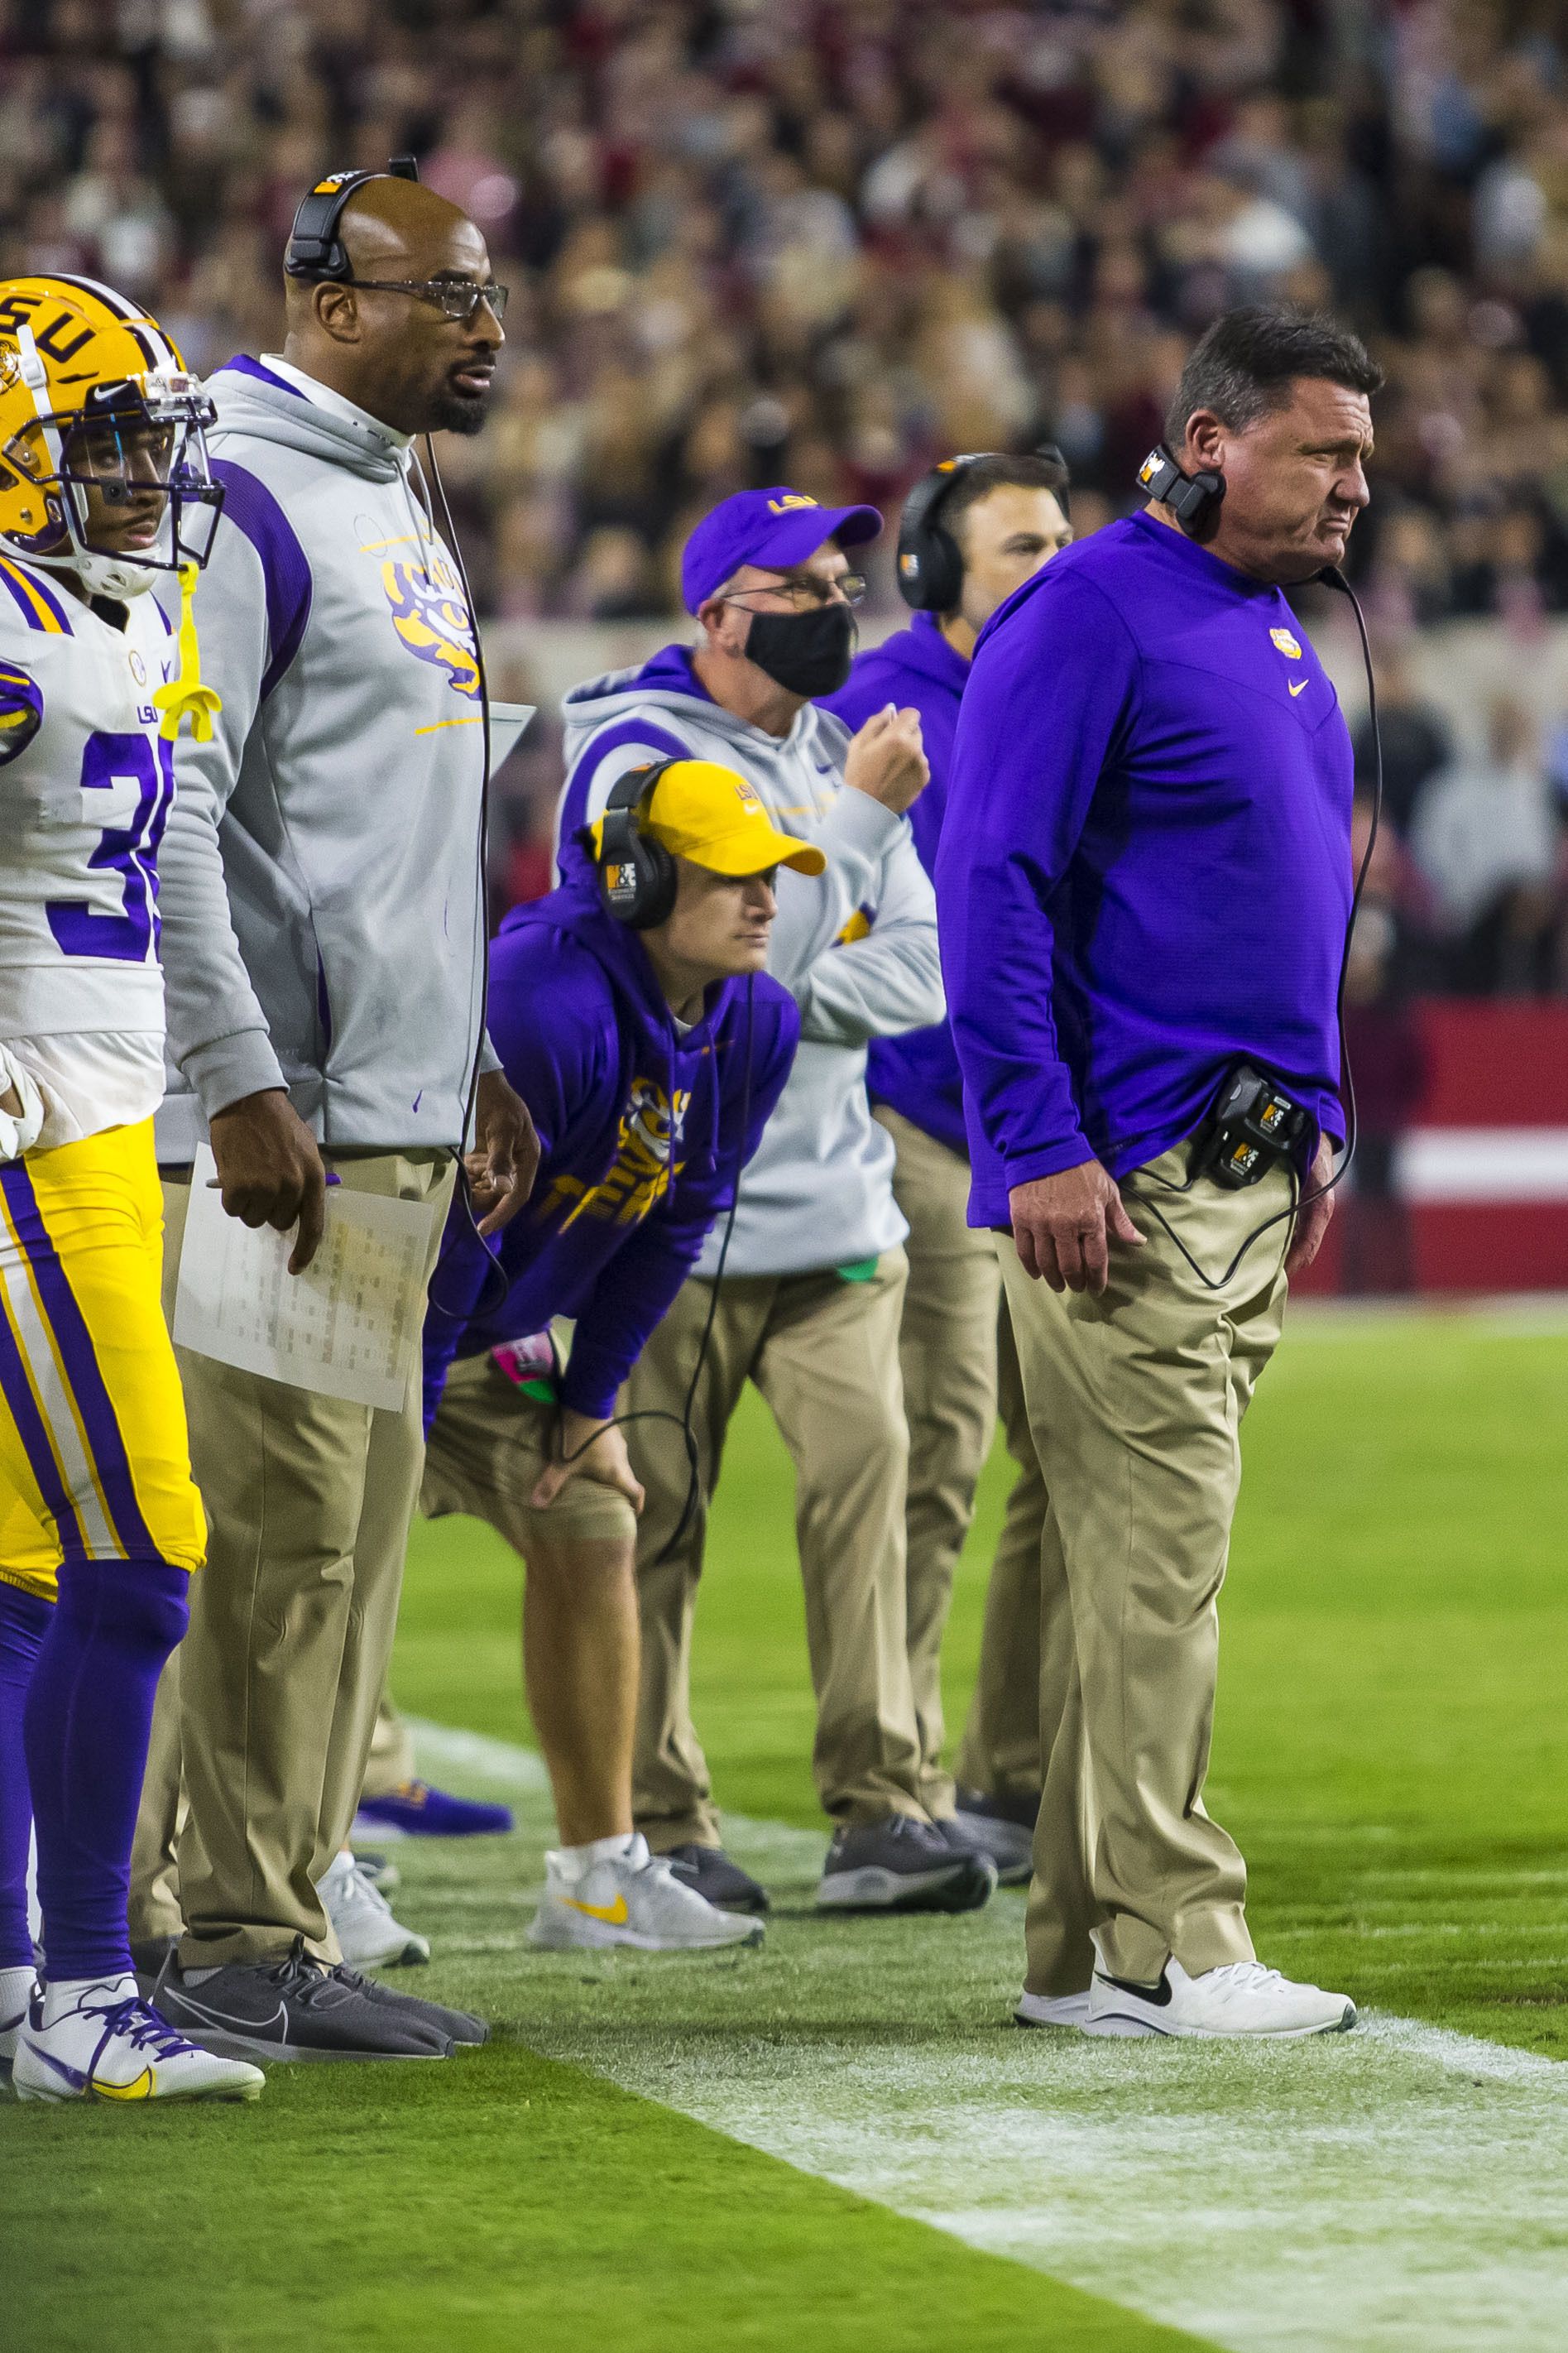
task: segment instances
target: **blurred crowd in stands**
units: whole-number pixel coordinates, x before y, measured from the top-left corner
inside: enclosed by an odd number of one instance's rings
[[[279,252],[299,195],[321,168],[416,151],[427,179],[479,219],[513,294],[497,411],[482,438],[448,444],[444,463],[483,609],[499,619],[648,620],[679,611],[674,558],[694,517],[733,488],[784,480],[823,499],[868,498],[889,512],[935,454],[1055,439],[1074,468],[1073,521],[1084,532],[1123,510],[1193,336],[1226,303],[1271,295],[1331,306],[1362,330],[1384,364],[1373,501],[1352,550],[1384,661],[1390,826],[1373,886],[1383,986],[1531,991],[1568,989],[1563,850],[1568,742],[1503,695],[1461,747],[1410,686],[1401,649],[1412,629],[1482,616],[1519,642],[1521,659],[1568,604],[1568,16],[1555,0],[0,0],[0,225],[5,270],[84,269],[145,296],[201,369],[279,340]],[[513,848],[513,889],[545,879],[537,808]],[[872,616],[896,608],[886,540],[872,565]],[[524,801],[546,792],[544,737],[517,771]]]

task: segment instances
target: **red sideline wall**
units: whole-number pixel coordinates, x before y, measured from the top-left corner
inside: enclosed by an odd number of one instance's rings
[[[1406,1147],[1407,1166],[1426,1171],[1419,1188],[1411,1176],[1408,1201],[1415,1288],[1426,1293],[1469,1293],[1568,1290],[1568,1004],[1543,1002],[1502,1003],[1432,999],[1416,1008],[1428,1068],[1426,1085]],[[1333,1293],[1342,1289],[1342,1220],[1337,1217],[1318,1261],[1294,1286],[1300,1293]],[[1444,1173],[1460,1145],[1468,1167],[1452,1177]]]

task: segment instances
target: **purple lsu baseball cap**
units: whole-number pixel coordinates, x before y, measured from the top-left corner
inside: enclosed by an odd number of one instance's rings
[[[696,526],[685,543],[681,563],[681,589],[688,610],[692,613],[744,564],[782,570],[801,563],[830,538],[847,548],[874,539],[882,530],[882,515],[872,506],[824,507],[804,494],[780,486],[736,493],[721,502]]]

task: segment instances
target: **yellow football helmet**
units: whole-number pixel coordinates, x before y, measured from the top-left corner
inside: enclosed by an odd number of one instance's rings
[[[75,571],[91,593],[122,599],[152,586],[152,574],[205,564],[224,497],[210,470],[204,435],[216,412],[174,346],[153,320],[128,299],[87,278],[40,275],[0,280],[0,549],[32,564]],[[94,548],[89,533],[90,492],[108,506],[145,498],[150,490],[163,493],[163,509],[155,537],[145,550]]]

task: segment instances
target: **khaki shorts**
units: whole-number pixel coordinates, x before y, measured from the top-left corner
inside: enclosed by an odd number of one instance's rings
[[[634,1544],[637,1522],[628,1499],[602,1482],[581,1476],[571,1481],[548,1510],[534,1509],[528,1499],[549,1460],[555,1419],[552,1406],[512,1382],[487,1355],[454,1362],[427,1444],[419,1509],[428,1518],[465,1513],[488,1522],[527,1559],[531,1537]]]

